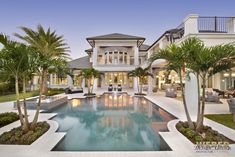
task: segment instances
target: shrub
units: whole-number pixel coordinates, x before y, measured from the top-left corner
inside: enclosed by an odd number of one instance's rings
[[[17,113],[11,112],[6,112],[8,113],[4,113],[0,114],[0,127],[6,126],[7,125],[15,121],[19,120],[19,117]]]
[[[29,131],[25,133],[23,132],[21,127],[15,128],[10,131],[3,133],[0,137],[0,144],[13,144],[28,145],[34,142],[35,141],[49,129],[49,124],[46,122],[38,122],[35,129],[33,130],[29,130]]]
[[[204,140],[203,139],[202,136],[198,135],[197,134],[194,138],[194,139],[196,142],[200,142]]]

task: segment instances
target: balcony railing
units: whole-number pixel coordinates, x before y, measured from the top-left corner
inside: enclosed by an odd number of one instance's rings
[[[214,33],[212,32],[219,33],[228,33],[230,20],[232,20],[232,17],[208,17],[202,16],[204,17],[198,17],[198,31],[201,32],[210,32]]]

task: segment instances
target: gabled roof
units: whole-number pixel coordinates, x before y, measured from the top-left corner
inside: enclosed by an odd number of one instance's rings
[[[147,51],[150,46],[145,44],[143,44],[139,47],[139,51]]]
[[[86,57],[83,57],[73,60],[68,63],[69,68],[74,69],[79,69],[90,68],[92,67],[92,63],[90,61],[90,57],[88,56],[84,56]]]
[[[129,35],[117,33],[111,33],[113,34],[109,34],[98,36],[91,37],[85,38],[88,40],[145,40],[145,38],[143,37]]]

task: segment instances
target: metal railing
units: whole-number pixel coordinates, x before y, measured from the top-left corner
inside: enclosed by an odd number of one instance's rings
[[[232,20],[232,17],[213,17],[201,16],[203,17],[198,17],[198,31],[201,32],[210,32],[223,33],[227,33],[229,29],[229,21]]]

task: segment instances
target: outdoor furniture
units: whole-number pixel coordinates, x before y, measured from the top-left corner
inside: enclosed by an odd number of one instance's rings
[[[220,102],[219,94],[215,92],[208,92],[208,93],[205,99],[207,103],[208,102]]]
[[[81,93],[83,93],[83,88],[81,87],[73,87],[75,88],[68,87],[70,88],[66,88],[65,91],[66,94]]]
[[[225,96],[225,91],[219,90],[220,89],[215,89],[213,88],[212,90],[217,93],[218,93],[218,96],[223,96],[224,99]]]
[[[233,120],[235,123],[235,98],[234,98],[227,100],[229,106],[229,110],[233,115]]]
[[[122,86],[119,84],[118,83],[117,91],[122,91]]]
[[[165,91],[165,96],[168,97],[174,98],[177,97],[177,90],[173,88],[167,88]]]
[[[108,91],[113,91],[113,87],[111,83],[108,88]]]
[[[235,97],[235,90],[226,90],[225,93],[229,99],[230,98],[233,97],[231,98]]]

